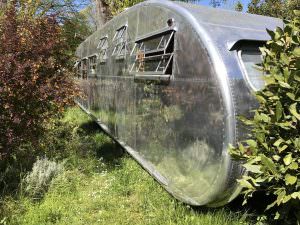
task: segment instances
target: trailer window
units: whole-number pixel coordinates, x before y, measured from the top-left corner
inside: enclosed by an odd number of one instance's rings
[[[258,46],[254,47],[243,48],[239,51],[239,55],[242,62],[245,75],[248,82],[253,90],[261,90],[264,86],[265,84],[263,78],[263,72],[260,70],[262,62],[262,58],[261,53]]]
[[[113,39],[114,47],[114,49],[112,55],[115,56],[120,59],[125,58],[125,57],[127,50],[127,26],[123,26],[117,30]]]
[[[81,71],[80,70],[81,66],[81,62],[80,61],[76,61],[75,65],[74,66],[75,73],[78,78],[82,77],[81,76]]]
[[[90,75],[94,76],[96,75],[97,65],[97,56],[95,55],[91,56],[89,58],[89,75],[92,76]]]
[[[133,72],[142,73],[160,74],[171,75],[172,73],[172,65],[174,50],[174,36],[175,30],[168,30],[163,32],[154,34],[136,41],[136,45],[133,51],[136,55],[136,59],[131,71]]]
[[[87,68],[88,70],[88,61],[86,58],[82,60],[81,67],[81,71],[82,77],[83,79],[87,79],[88,72]]]
[[[99,57],[100,63],[105,63],[107,61],[108,55],[107,57],[108,43],[108,37],[103,37],[105,38],[101,38],[97,47],[98,50],[99,48]]]

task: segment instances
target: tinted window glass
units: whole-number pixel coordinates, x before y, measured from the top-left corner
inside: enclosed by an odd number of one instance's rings
[[[247,79],[253,89],[257,90],[261,90],[264,86],[263,73],[260,69],[261,68],[262,58],[261,53],[258,47],[257,48],[253,48],[245,49],[241,50],[241,59],[242,59],[247,78]]]

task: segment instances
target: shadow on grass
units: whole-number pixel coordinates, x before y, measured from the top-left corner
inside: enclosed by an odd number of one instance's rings
[[[112,168],[116,166],[116,165],[120,166],[120,160],[125,154],[125,150],[114,140],[105,132],[103,130],[97,123],[93,121],[90,121],[85,123],[81,124],[79,128],[83,131],[85,135],[89,135],[102,134],[103,138],[103,139],[99,140],[99,145],[96,145],[95,151],[94,151],[97,158],[101,158],[108,166]]]
[[[109,163],[110,162],[119,162],[119,161],[125,154],[125,152],[121,146],[117,143],[112,140],[111,139],[111,143],[105,143],[100,147],[97,149],[96,150],[96,155],[98,158],[102,158],[104,161],[105,162]]]
[[[79,127],[80,129],[84,131],[85,134],[89,135],[94,134],[100,132],[104,133],[100,126],[95,122],[93,121],[89,121],[85,123],[82,123]]]

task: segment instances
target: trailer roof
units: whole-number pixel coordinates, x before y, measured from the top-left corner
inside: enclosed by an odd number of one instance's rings
[[[164,0],[150,0],[141,4],[149,4],[160,5],[171,9],[171,8],[188,16],[192,23],[198,23],[209,36],[218,43],[226,41],[229,47],[239,40],[269,40],[270,38],[266,30],[267,29],[274,30],[278,26],[283,27],[283,23],[281,19],[276,18],[257,15],[241,12],[230,10],[220,9],[188,3]]]
[[[180,2],[175,2],[176,4],[181,6],[189,11],[202,23],[213,26],[221,26],[225,28],[229,27],[248,30],[265,30],[267,27],[277,25],[282,25],[282,21],[277,18],[258,15],[241,12],[233,11],[235,10],[218,9],[210,7],[193,4],[191,4]]]

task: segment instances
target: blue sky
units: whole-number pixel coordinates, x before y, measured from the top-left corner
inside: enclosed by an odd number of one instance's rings
[[[236,4],[237,0],[226,0],[228,1],[219,8],[231,9],[234,9],[234,5]],[[210,6],[210,0],[198,0],[197,4],[208,6]],[[249,0],[241,0],[241,4],[242,3],[244,7],[244,11],[248,10],[247,9],[248,3],[251,1]]]
[[[235,3],[239,0],[226,0],[226,3],[221,6],[220,8],[230,9],[234,9],[234,7]],[[210,4],[210,0],[197,0],[196,4],[208,6],[212,6]],[[249,0],[240,0],[242,3],[244,7],[244,11],[248,10],[247,9],[248,3],[251,1]],[[74,2],[78,3],[82,3],[84,1],[80,0],[77,0]],[[85,0],[85,2],[88,2],[88,0]]]

